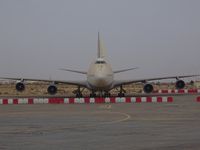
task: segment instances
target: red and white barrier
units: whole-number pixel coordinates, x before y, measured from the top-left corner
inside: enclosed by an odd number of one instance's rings
[[[197,102],[200,102],[200,96],[198,98],[197,96],[197,100],[196,98]]]
[[[0,104],[90,104],[107,103],[141,103],[145,102],[150,103],[172,102],[173,102],[173,97],[121,97],[123,98],[117,97],[111,97],[107,98],[19,98],[15,99],[13,98],[8,99],[4,98],[5,99],[0,99]]]
[[[200,93],[200,89],[181,89],[177,90],[176,88],[176,90],[169,89],[165,90],[157,90],[152,93],[177,93],[181,94],[182,92],[182,94],[187,93],[192,94],[196,93]]]

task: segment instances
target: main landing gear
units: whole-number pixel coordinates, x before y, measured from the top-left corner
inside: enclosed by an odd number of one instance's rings
[[[98,97],[96,96],[103,97],[110,97],[112,95],[108,92],[100,91],[98,94],[98,96],[93,90],[92,93],[91,92],[90,97]]]
[[[120,89],[118,95],[118,97],[124,97],[126,92],[123,88],[121,84]]]
[[[92,91],[90,95],[90,97],[98,97],[96,96],[103,97],[109,97],[112,95],[107,91],[100,91],[98,95],[97,95],[95,91]],[[75,97],[79,98],[83,97],[82,91],[83,92],[85,88],[83,88],[81,89],[79,85],[78,88],[78,89],[73,91],[73,93],[77,96]],[[118,97],[124,97],[126,92],[123,88],[121,84],[120,89],[118,95]]]
[[[90,97],[97,97],[96,93],[94,92],[96,91],[92,91],[92,94],[91,92]]]
[[[108,92],[105,92],[104,95],[104,97],[110,97],[112,95]]]
[[[82,91],[79,85],[78,88],[78,89],[73,91],[73,92],[76,96],[78,98],[83,97],[82,92],[83,92],[85,88],[82,89]]]

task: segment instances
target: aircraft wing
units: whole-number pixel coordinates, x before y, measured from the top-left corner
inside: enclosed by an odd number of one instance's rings
[[[4,77],[0,77],[0,79],[19,81],[36,81],[47,82],[52,83],[52,82],[56,84],[63,83],[64,84],[75,85],[83,87],[87,87],[87,82],[85,81],[72,81],[58,80],[52,80],[42,79],[38,79],[24,78],[14,78]]]
[[[119,70],[113,71],[113,73],[116,73],[114,74],[124,72],[136,69],[138,69],[138,67],[134,67],[136,68],[131,68]]]
[[[150,78],[143,79],[129,80],[119,80],[114,82],[114,87],[120,86],[121,85],[125,85],[133,83],[141,82],[145,82],[158,80],[171,79],[178,79],[192,77],[200,76],[200,75],[185,75],[183,76],[168,76],[164,77]]]
[[[82,74],[86,74],[88,73],[84,71],[74,70],[70,69],[60,68],[59,70],[71,72]]]

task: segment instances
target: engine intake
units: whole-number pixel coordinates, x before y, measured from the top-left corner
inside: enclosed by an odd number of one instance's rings
[[[179,89],[183,89],[185,86],[185,82],[183,80],[180,80],[176,81],[176,88]]]
[[[54,85],[50,85],[47,90],[49,94],[53,95],[57,93],[57,87]]]
[[[153,90],[154,89],[152,84],[145,84],[143,88],[144,92],[147,93],[151,93]]]
[[[25,89],[25,84],[23,82],[20,82],[16,83],[16,90],[20,92],[24,91]]]

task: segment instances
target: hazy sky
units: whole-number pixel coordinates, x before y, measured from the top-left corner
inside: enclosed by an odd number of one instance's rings
[[[19,77],[48,78],[72,80],[77,79],[85,79],[85,76],[66,72],[59,71],[58,68],[67,68],[83,70],[87,70],[90,63],[97,56],[97,32],[100,31],[107,51],[108,57],[113,66],[113,70],[131,67],[139,67],[139,70],[127,72],[117,76],[116,78],[130,78],[157,77],[165,75],[176,75],[195,74],[200,73],[200,0],[0,0],[0,76]]]

